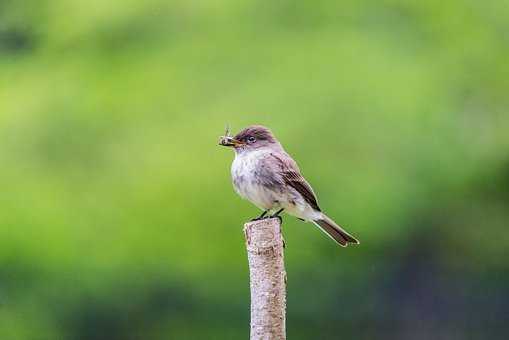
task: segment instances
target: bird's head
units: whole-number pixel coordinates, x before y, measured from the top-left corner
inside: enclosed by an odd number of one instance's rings
[[[220,145],[232,147],[238,152],[248,151],[255,150],[266,147],[277,146],[280,144],[269,129],[263,126],[258,125],[254,125],[246,128],[241,131],[233,137],[227,136],[222,137],[220,141]]]

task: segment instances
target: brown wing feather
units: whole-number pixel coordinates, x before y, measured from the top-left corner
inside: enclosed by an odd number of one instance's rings
[[[280,173],[285,183],[286,184],[292,187],[299,192],[308,204],[314,209],[318,211],[321,211],[318,205],[316,197],[313,190],[309,184],[301,174],[297,165],[294,160],[290,158],[287,154],[286,157],[281,157],[275,154],[271,154],[278,162],[280,169]]]

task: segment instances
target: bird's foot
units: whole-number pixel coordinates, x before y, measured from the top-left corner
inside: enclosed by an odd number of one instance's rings
[[[250,220],[252,222],[262,220],[270,217],[266,216],[265,216],[268,212],[269,211],[264,211],[261,215],[257,217]]]
[[[253,218],[249,221],[252,222],[263,220],[270,218],[270,216],[266,216],[264,217],[259,217]]]
[[[271,218],[278,218],[280,222],[281,223],[282,223],[282,219],[281,216],[278,215],[285,210],[282,208],[270,216],[266,216],[266,215],[268,212],[268,210],[263,212],[260,216],[257,217],[250,220],[252,222],[266,219]]]

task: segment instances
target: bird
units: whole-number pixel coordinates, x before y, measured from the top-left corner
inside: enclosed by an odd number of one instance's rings
[[[359,244],[358,240],[347,232],[324,213],[319,207],[317,198],[311,186],[302,175],[298,165],[286,151],[269,128],[259,125],[252,125],[245,128],[233,137],[229,135],[228,127],[226,136],[221,137],[219,144],[223,146],[234,148],[235,156],[231,166],[231,173],[233,186],[238,195],[252,203],[259,208],[263,210],[262,214],[253,220],[278,217],[283,211],[306,222],[312,222],[339,245],[345,247],[349,244]]]

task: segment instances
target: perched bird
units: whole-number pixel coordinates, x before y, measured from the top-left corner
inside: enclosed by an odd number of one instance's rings
[[[255,125],[246,128],[233,137],[227,135],[221,138],[220,145],[233,147],[235,151],[235,158],[232,164],[231,172],[234,188],[241,197],[248,200],[265,211],[255,220],[264,218],[269,213],[274,213],[268,217],[279,217],[280,213],[284,211],[302,220],[312,222],[341,246],[346,246],[350,243],[360,243],[321,211],[313,190],[301,174],[296,162],[289,156],[269,129],[263,126]]]

